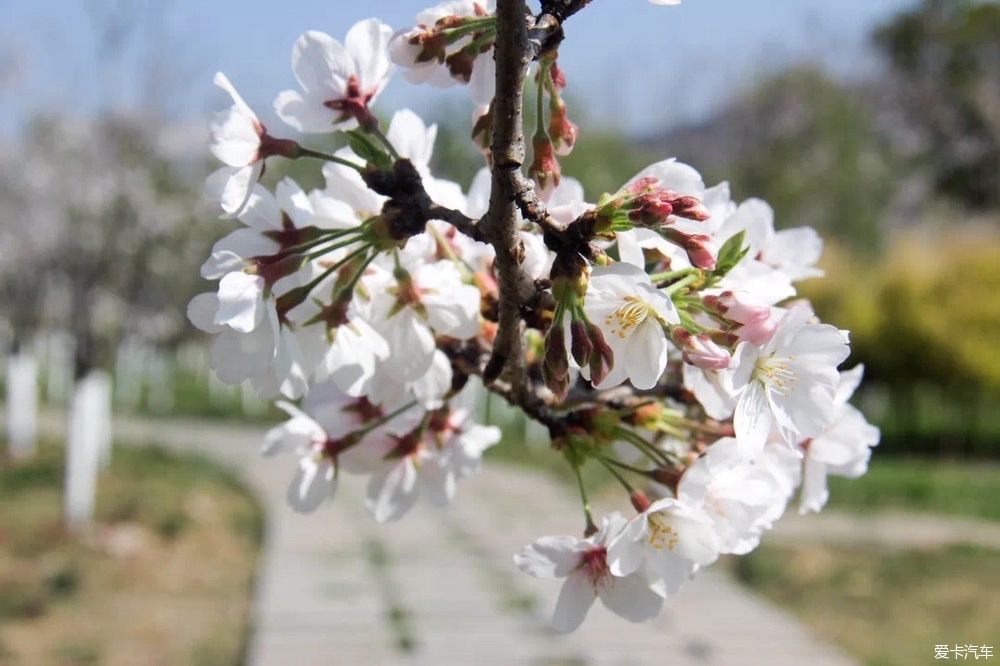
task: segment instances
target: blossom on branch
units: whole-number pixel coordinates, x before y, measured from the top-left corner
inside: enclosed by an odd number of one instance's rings
[[[543,536],[514,556],[516,567],[536,578],[565,578],[552,621],[558,631],[578,628],[596,599],[630,622],[652,619],[686,580],[724,554],[748,554],[795,500],[802,512],[819,511],[827,501],[827,475],[861,475],[880,435],[848,401],[861,379],[861,369],[839,372],[849,353],[848,333],[818,321],[808,304],[794,300],[798,281],[820,276],[821,239],[809,228],[776,229],[773,210],[758,198],[735,202],[726,181],[708,187],[696,168],[669,158],[656,162],[595,202],[559,162],[580,136],[562,96],[568,78],[557,58],[565,22],[587,2],[542,2],[539,16],[529,16],[521,3],[453,0],[420,13],[414,26],[395,32],[375,18],[353,25],[342,44],[322,32],[305,32],[294,45],[291,64],[301,89],[279,94],[274,106],[281,119],[299,132],[336,134],[342,147],[331,154],[270,135],[223,74],[215,78],[234,103],[213,122],[210,149],[226,165],[209,178],[208,189],[240,226],[216,242],[200,273],[218,286],[192,299],[187,312],[192,325],[211,335],[211,366],[222,382],[251,385],[290,416],[266,434],[264,453],[295,460],[286,497],[293,511],[313,512],[334,495],[341,473],[366,477],[365,504],[378,523],[400,520],[421,500],[441,506],[453,500],[459,481],[479,472],[485,450],[502,443],[499,428],[474,422],[468,411],[471,390],[494,392],[547,430],[553,447],[577,478],[583,516],[581,536]],[[436,175],[431,168],[437,129],[408,108],[395,110],[385,130],[370,106],[387,84],[395,64],[410,82],[469,86],[475,108],[469,149],[485,155],[488,166],[473,175],[469,190]],[[611,513],[594,522],[582,467],[599,465],[618,482],[634,514]],[[321,160],[324,186],[308,192],[286,177],[271,191],[259,181],[269,156]],[[533,87],[538,114],[531,161],[525,159],[524,90]]]

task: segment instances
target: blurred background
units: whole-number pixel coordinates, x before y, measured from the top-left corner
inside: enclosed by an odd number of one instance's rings
[[[598,0],[570,22],[559,60],[569,82],[567,101],[583,135],[562,170],[582,181],[590,201],[617,187],[645,165],[672,155],[699,168],[709,184],[729,179],[736,200],[758,195],[773,204],[778,227],[812,225],[825,237],[824,278],[802,285],[821,317],[851,331],[854,361],[868,369],[856,402],[883,433],[866,478],[833,484],[829,517],[798,521],[751,556],[724,566],[737,589],[770,600],[810,633],[863,664],[922,663],[933,660],[936,646],[992,646],[1000,635],[1000,234],[1000,4],[957,0],[805,0],[762,6],[735,0],[691,0],[678,7],[656,8],[641,0]],[[210,83],[215,70],[224,71],[274,134],[289,135],[270,109],[275,94],[293,84],[288,55],[298,33],[316,28],[341,37],[352,23],[374,13],[394,27],[408,25],[424,3],[399,0],[366,3],[100,0],[0,1],[0,342],[5,352],[6,445],[0,484],[0,663],[234,663],[253,653],[259,554],[271,508],[259,491],[265,481],[212,463],[197,444],[217,427],[259,428],[279,417],[249,389],[219,384],[207,369],[208,342],[185,322],[187,300],[206,288],[197,271],[213,242],[229,230],[201,199],[201,183],[213,164],[205,149],[209,113],[229,103]],[[471,111],[464,92],[419,89],[396,77],[376,107],[386,116],[406,105],[439,124],[436,173],[467,185],[482,162],[468,142]],[[546,469],[552,460],[527,432],[497,454]],[[390,605],[386,615],[401,654],[421,644]],[[316,165],[293,165],[303,187],[321,184]],[[384,571],[377,541],[365,541],[369,563]],[[290,170],[275,161],[266,178],[274,182]],[[73,459],[73,447],[95,451],[93,461]],[[488,418],[506,419],[497,406]]]

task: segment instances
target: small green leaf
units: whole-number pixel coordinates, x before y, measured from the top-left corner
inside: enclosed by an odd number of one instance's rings
[[[374,140],[369,134],[359,130],[351,130],[344,132],[347,136],[349,146],[358,156],[379,170],[388,170],[392,165],[392,159],[379,143]]]
[[[740,232],[726,241],[720,250],[717,258],[716,267],[712,273],[714,277],[719,278],[723,277],[730,271],[745,257],[749,250],[749,246],[744,247],[746,232],[745,230]]]

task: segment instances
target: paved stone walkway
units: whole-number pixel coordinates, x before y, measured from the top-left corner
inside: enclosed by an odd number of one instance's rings
[[[512,565],[511,554],[538,536],[574,528],[579,511],[576,499],[564,488],[543,475],[497,465],[488,466],[482,475],[461,483],[457,502],[444,511],[421,505],[401,522],[378,527],[362,507],[363,481],[345,475],[335,501],[309,517],[298,516],[285,507],[283,495],[294,464],[292,459],[262,459],[258,454],[262,430],[200,422],[117,419],[114,432],[118,441],[159,443],[175,449],[200,451],[239,471],[263,501],[267,515],[267,537],[256,591],[254,629],[248,662],[266,666],[355,665],[617,665],[668,664],[675,666],[752,664],[830,666],[853,663],[838,650],[813,638],[792,618],[709,569],[668,602],[666,611],[652,624],[632,625],[595,605],[582,629],[567,637],[555,635],[545,627],[559,588],[559,581],[540,581],[521,575]]]

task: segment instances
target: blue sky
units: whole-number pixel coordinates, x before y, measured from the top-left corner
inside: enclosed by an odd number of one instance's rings
[[[291,45],[302,31],[320,29],[340,38],[354,21],[376,14],[395,28],[407,25],[432,0],[287,0],[280,2],[237,0],[0,0],[0,133],[12,134],[33,111],[55,109],[86,113],[102,107],[145,105],[163,109],[178,118],[195,118],[222,104],[223,98],[212,90],[211,78],[216,69],[226,72],[266,122],[272,118],[271,101],[280,90],[295,85],[289,65]],[[594,120],[638,133],[698,118],[715,104],[790,61],[817,60],[844,76],[858,76],[874,65],[866,46],[871,27],[911,4],[913,0],[785,0],[687,0],[679,7],[654,7],[644,0],[597,0],[570,21],[560,58],[574,93],[588,100],[587,114]],[[396,78],[378,105],[385,111],[408,105],[423,113],[448,106],[467,114],[465,96],[415,88]],[[100,57],[94,25],[113,36],[130,15],[138,16],[137,27],[121,44],[112,38]]]

